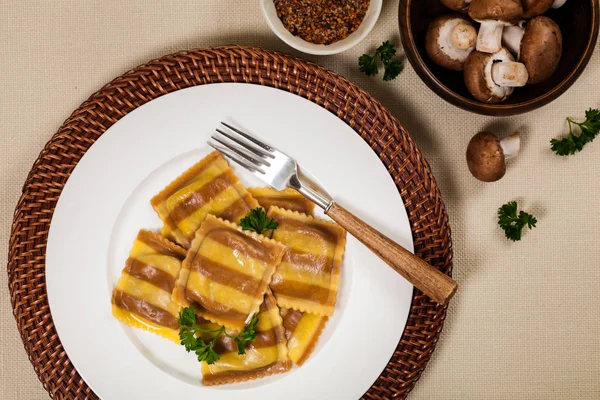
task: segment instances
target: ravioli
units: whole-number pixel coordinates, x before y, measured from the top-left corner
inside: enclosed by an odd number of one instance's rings
[[[272,206],[276,206],[281,208],[306,214],[312,214],[314,209],[315,204],[295,190],[290,188],[287,188],[281,191],[276,190],[270,187],[251,187],[246,189],[258,203],[262,207],[267,210]]]
[[[196,231],[201,225],[207,214],[212,214],[227,220],[237,223],[253,209],[258,207],[258,202],[250,195],[234,173],[227,162],[219,152],[214,151],[189,169],[171,183],[163,190],[151,199],[151,204],[163,222],[162,235],[171,238],[185,248],[189,247]]]
[[[179,343],[178,333],[179,329],[178,320],[179,306],[171,300],[172,292],[184,258],[186,254],[184,249],[174,244],[157,234],[146,230],[140,230],[112,296],[112,313],[120,321],[131,326],[147,330]]]
[[[245,381],[259,378],[276,373],[281,373],[289,370],[291,366],[289,358],[282,318],[272,295],[269,290],[265,295],[264,300],[260,307],[260,311],[257,316],[259,320],[256,326],[256,340],[250,343],[244,355],[239,355],[237,345],[233,339],[223,335],[218,338],[214,348],[221,358],[214,363],[210,365],[202,361],[202,384],[207,385],[215,385]],[[215,324],[200,326],[207,329],[215,329]]]
[[[252,315],[257,312],[276,268],[279,264],[286,249],[284,245],[258,234],[243,231],[236,225],[209,214],[197,232],[181,268],[173,294],[173,300],[181,306],[193,305],[198,315],[208,320],[232,329],[241,330]]]
[[[286,333],[288,352],[289,357],[294,364],[301,366],[311,354],[323,329],[328,321],[329,317],[312,314],[290,309],[282,308],[281,313],[283,319],[283,323]]]
[[[339,282],[340,270],[346,242],[346,232],[337,224],[300,213],[286,210],[274,206],[269,209],[268,217],[275,219],[279,224],[273,233],[272,238],[288,246],[281,263],[274,274],[270,285],[279,306],[330,317],[334,311]]]

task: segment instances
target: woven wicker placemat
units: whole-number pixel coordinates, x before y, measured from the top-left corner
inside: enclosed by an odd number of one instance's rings
[[[48,231],[56,203],[69,176],[87,149],[114,123],[132,110],[153,99],[176,90],[197,85],[225,82],[236,82],[265,85],[294,93],[323,107],[336,115],[356,131],[373,149],[387,168],[400,192],[410,220],[416,254],[449,275],[452,267],[451,241],[447,215],[434,179],[426,162],[410,136],[393,116],[379,102],[344,78],[316,64],[277,52],[248,47],[225,46],[216,48],[185,51],[166,56],[133,69],[105,86],[74,111],[43,149],[28,176],[15,211],[9,246],[8,276],[12,304],[18,328],[26,350],[40,380],[53,399],[97,398],[75,370],[61,344],[54,326],[48,303],[45,282],[45,254]],[[405,398],[418,380],[432,354],[442,328],[446,310],[415,290],[407,326],[395,352],[384,371],[363,397],[367,399]]]

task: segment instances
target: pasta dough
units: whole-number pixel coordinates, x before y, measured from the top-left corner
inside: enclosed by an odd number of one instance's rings
[[[314,209],[314,204],[295,190],[290,188],[287,188],[281,191],[276,190],[270,187],[250,187],[247,190],[258,202],[261,207],[268,211],[271,206],[276,206],[281,208],[306,214],[312,214]]]
[[[164,236],[172,238],[183,247],[188,248],[195,233],[204,220],[208,213],[236,223],[253,209],[258,207],[258,203],[246,190],[221,154],[215,151],[190,168],[170,184],[162,191],[151,199],[151,204],[160,217],[164,224],[162,232]]]
[[[256,340],[248,345],[245,355],[239,355],[236,343],[232,338],[222,335],[218,338],[214,348],[221,358],[212,364],[202,363],[202,382],[206,385],[213,385],[245,381],[262,377],[276,373],[284,372],[290,369],[291,363],[288,357],[288,350],[286,344],[285,329],[274,298],[269,290],[265,296],[257,316],[259,320],[256,326]],[[201,327],[205,329],[215,329],[215,324],[209,324]]]
[[[283,320],[283,324],[285,328],[289,357],[296,365],[301,366],[311,354],[323,329],[328,321],[328,317],[303,312],[295,310],[282,308],[281,313]]]
[[[241,330],[252,315],[258,311],[275,269],[279,264],[286,249],[284,245],[254,233],[244,232],[236,225],[209,214],[196,234],[182,266],[173,294],[173,300],[183,306],[194,305],[198,315],[206,319],[232,329]]]
[[[334,223],[276,207],[270,207],[268,217],[275,219],[279,224],[273,233],[273,239],[289,246],[281,262],[274,275],[270,285],[279,306],[330,317],[333,313],[337,294],[341,264],[345,248],[346,238],[346,231]]]
[[[114,316],[123,323],[150,331],[179,343],[178,332],[179,328],[178,321],[179,306],[171,301],[171,295],[184,258],[186,253],[184,249],[170,242],[159,235],[142,229],[138,234],[119,280],[113,292],[112,301],[112,311]]]

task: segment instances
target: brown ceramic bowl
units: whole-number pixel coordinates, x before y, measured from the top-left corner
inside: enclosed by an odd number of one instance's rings
[[[557,22],[561,29],[563,37],[563,54],[557,70],[548,80],[536,85],[528,85],[522,88],[516,88],[512,96],[501,104],[487,104],[474,99],[467,90],[463,80],[462,72],[451,71],[435,64],[429,59],[425,49],[425,37],[427,28],[431,20],[441,15],[453,12],[441,4],[439,0],[400,0],[399,13],[399,21],[403,47],[408,59],[417,73],[427,86],[445,100],[456,106],[466,110],[485,115],[504,116],[525,113],[547,104],[561,95],[576,81],[585,68],[594,50],[598,34],[599,22],[599,14],[598,0],[568,0],[564,6],[556,10],[551,10],[545,14]]]

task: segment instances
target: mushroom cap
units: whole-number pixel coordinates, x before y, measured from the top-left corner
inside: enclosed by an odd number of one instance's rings
[[[539,16],[532,19],[527,23],[521,45],[519,59],[527,68],[529,75],[528,84],[534,84],[539,83],[549,78],[556,70],[560,61],[562,52],[562,36],[560,28],[551,18],[544,16]]]
[[[460,24],[472,26],[474,25],[460,14],[451,14],[439,17],[432,21],[429,26],[426,35],[425,44],[426,50],[429,56],[436,64],[449,69],[458,71],[462,71],[465,60],[474,49],[475,45],[476,33],[471,47],[467,49],[452,48],[452,44],[449,39],[445,39],[441,36],[449,37],[452,32],[453,28]]]
[[[523,16],[523,8],[521,0],[472,0],[468,12],[471,18],[478,21],[487,20],[493,20],[511,24],[517,23]]]
[[[506,165],[504,152],[497,137],[493,134],[489,132],[480,132],[471,139],[468,145],[466,155],[468,168],[474,177],[481,181],[488,182],[493,182],[502,178],[506,172]]]
[[[448,8],[452,10],[467,13],[471,0],[441,0],[441,3]]]
[[[523,17],[527,19],[531,18],[538,15],[544,14],[553,4],[555,0],[522,0],[524,11]]]
[[[483,102],[492,104],[502,102],[511,95],[514,89],[511,87],[502,87],[495,84],[492,78],[492,66],[495,61],[514,61],[514,57],[504,47],[498,52],[493,54],[473,51],[466,60],[464,66],[464,78],[468,91],[478,100]]]

